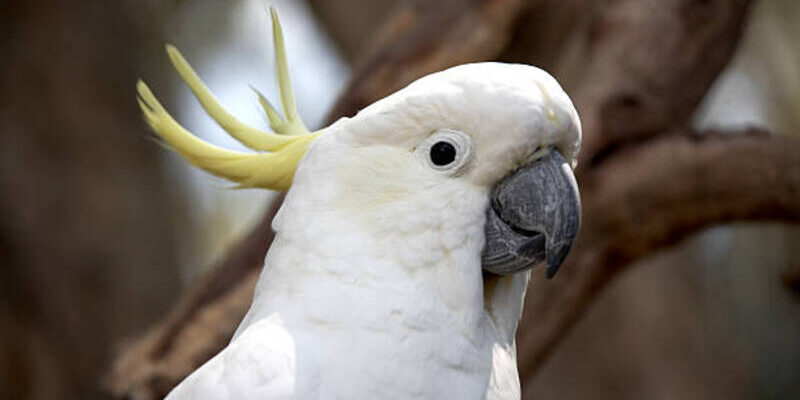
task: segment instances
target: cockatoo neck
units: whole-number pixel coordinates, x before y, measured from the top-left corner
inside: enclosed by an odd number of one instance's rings
[[[466,335],[477,335],[483,314],[483,286],[480,262],[480,254],[483,243],[483,212],[469,212],[469,208],[485,210],[485,204],[474,207],[430,201],[437,197],[431,192],[430,199],[411,197],[396,202],[383,198],[383,204],[361,204],[356,193],[345,194],[339,190],[308,190],[300,184],[290,192],[275,222],[276,242],[266,260],[264,277],[271,292],[303,299],[293,302],[303,308],[301,321],[322,320],[348,327],[357,326],[359,322],[368,325],[394,315],[412,324],[431,324],[430,329],[453,326]],[[478,190],[468,190],[460,195],[462,203],[485,203],[486,195]],[[320,312],[309,319],[307,314],[313,310]]]

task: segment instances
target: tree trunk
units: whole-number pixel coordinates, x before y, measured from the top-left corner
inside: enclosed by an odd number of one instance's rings
[[[0,7],[0,88],[0,312],[0,399],[79,399],[106,398],[96,383],[104,373],[113,348],[123,338],[148,326],[175,297],[179,285],[173,225],[182,222],[180,211],[161,177],[161,149],[145,138],[133,88],[138,72],[136,67],[146,56],[137,49],[158,36],[144,21],[156,17],[149,2],[57,2],[35,1],[5,1]]]

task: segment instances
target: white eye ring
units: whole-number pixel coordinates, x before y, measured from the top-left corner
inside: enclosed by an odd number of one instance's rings
[[[434,132],[423,141],[415,150],[416,155],[423,163],[434,171],[446,174],[452,176],[457,176],[463,173],[471,163],[474,156],[474,147],[470,136],[460,131],[449,129],[441,129]],[[442,159],[442,149],[445,149],[445,158]],[[451,154],[454,150],[455,154]]]

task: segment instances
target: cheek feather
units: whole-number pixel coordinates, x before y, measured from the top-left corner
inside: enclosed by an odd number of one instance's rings
[[[324,175],[330,212],[343,213],[347,220],[356,222],[360,229],[380,235],[403,234],[419,235],[425,232],[438,232],[442,234],[433,243],[446,249],[453,249],[466,240],[463,235],[451,233],[459,231],[466,232],[467,227],[481,224],[487,201],[486,191],[472,184],[462,177],[450,177],[427,169],[411,152],[389,146],[383,147],[355,148],[335,152],[336,161],[324,164],[335,166]]]
[[[385,207],[392,204],[405,202],[412,193],[427,184],[421,177],[421,171],[411,153],[388,147],[354,148],[336,162],[335,171],[332,177],[338,186],[336,204],[346,209],[362,212]]]

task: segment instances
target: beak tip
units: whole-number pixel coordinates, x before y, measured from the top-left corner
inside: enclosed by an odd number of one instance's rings
[[[547,262],[546,275],[547,279],[552,279],[555,275],[559,269],[565,259],[569,253],[571,246],[570,244],[567,244],[552,250],[548,249],[546,259],[547,257]]]

